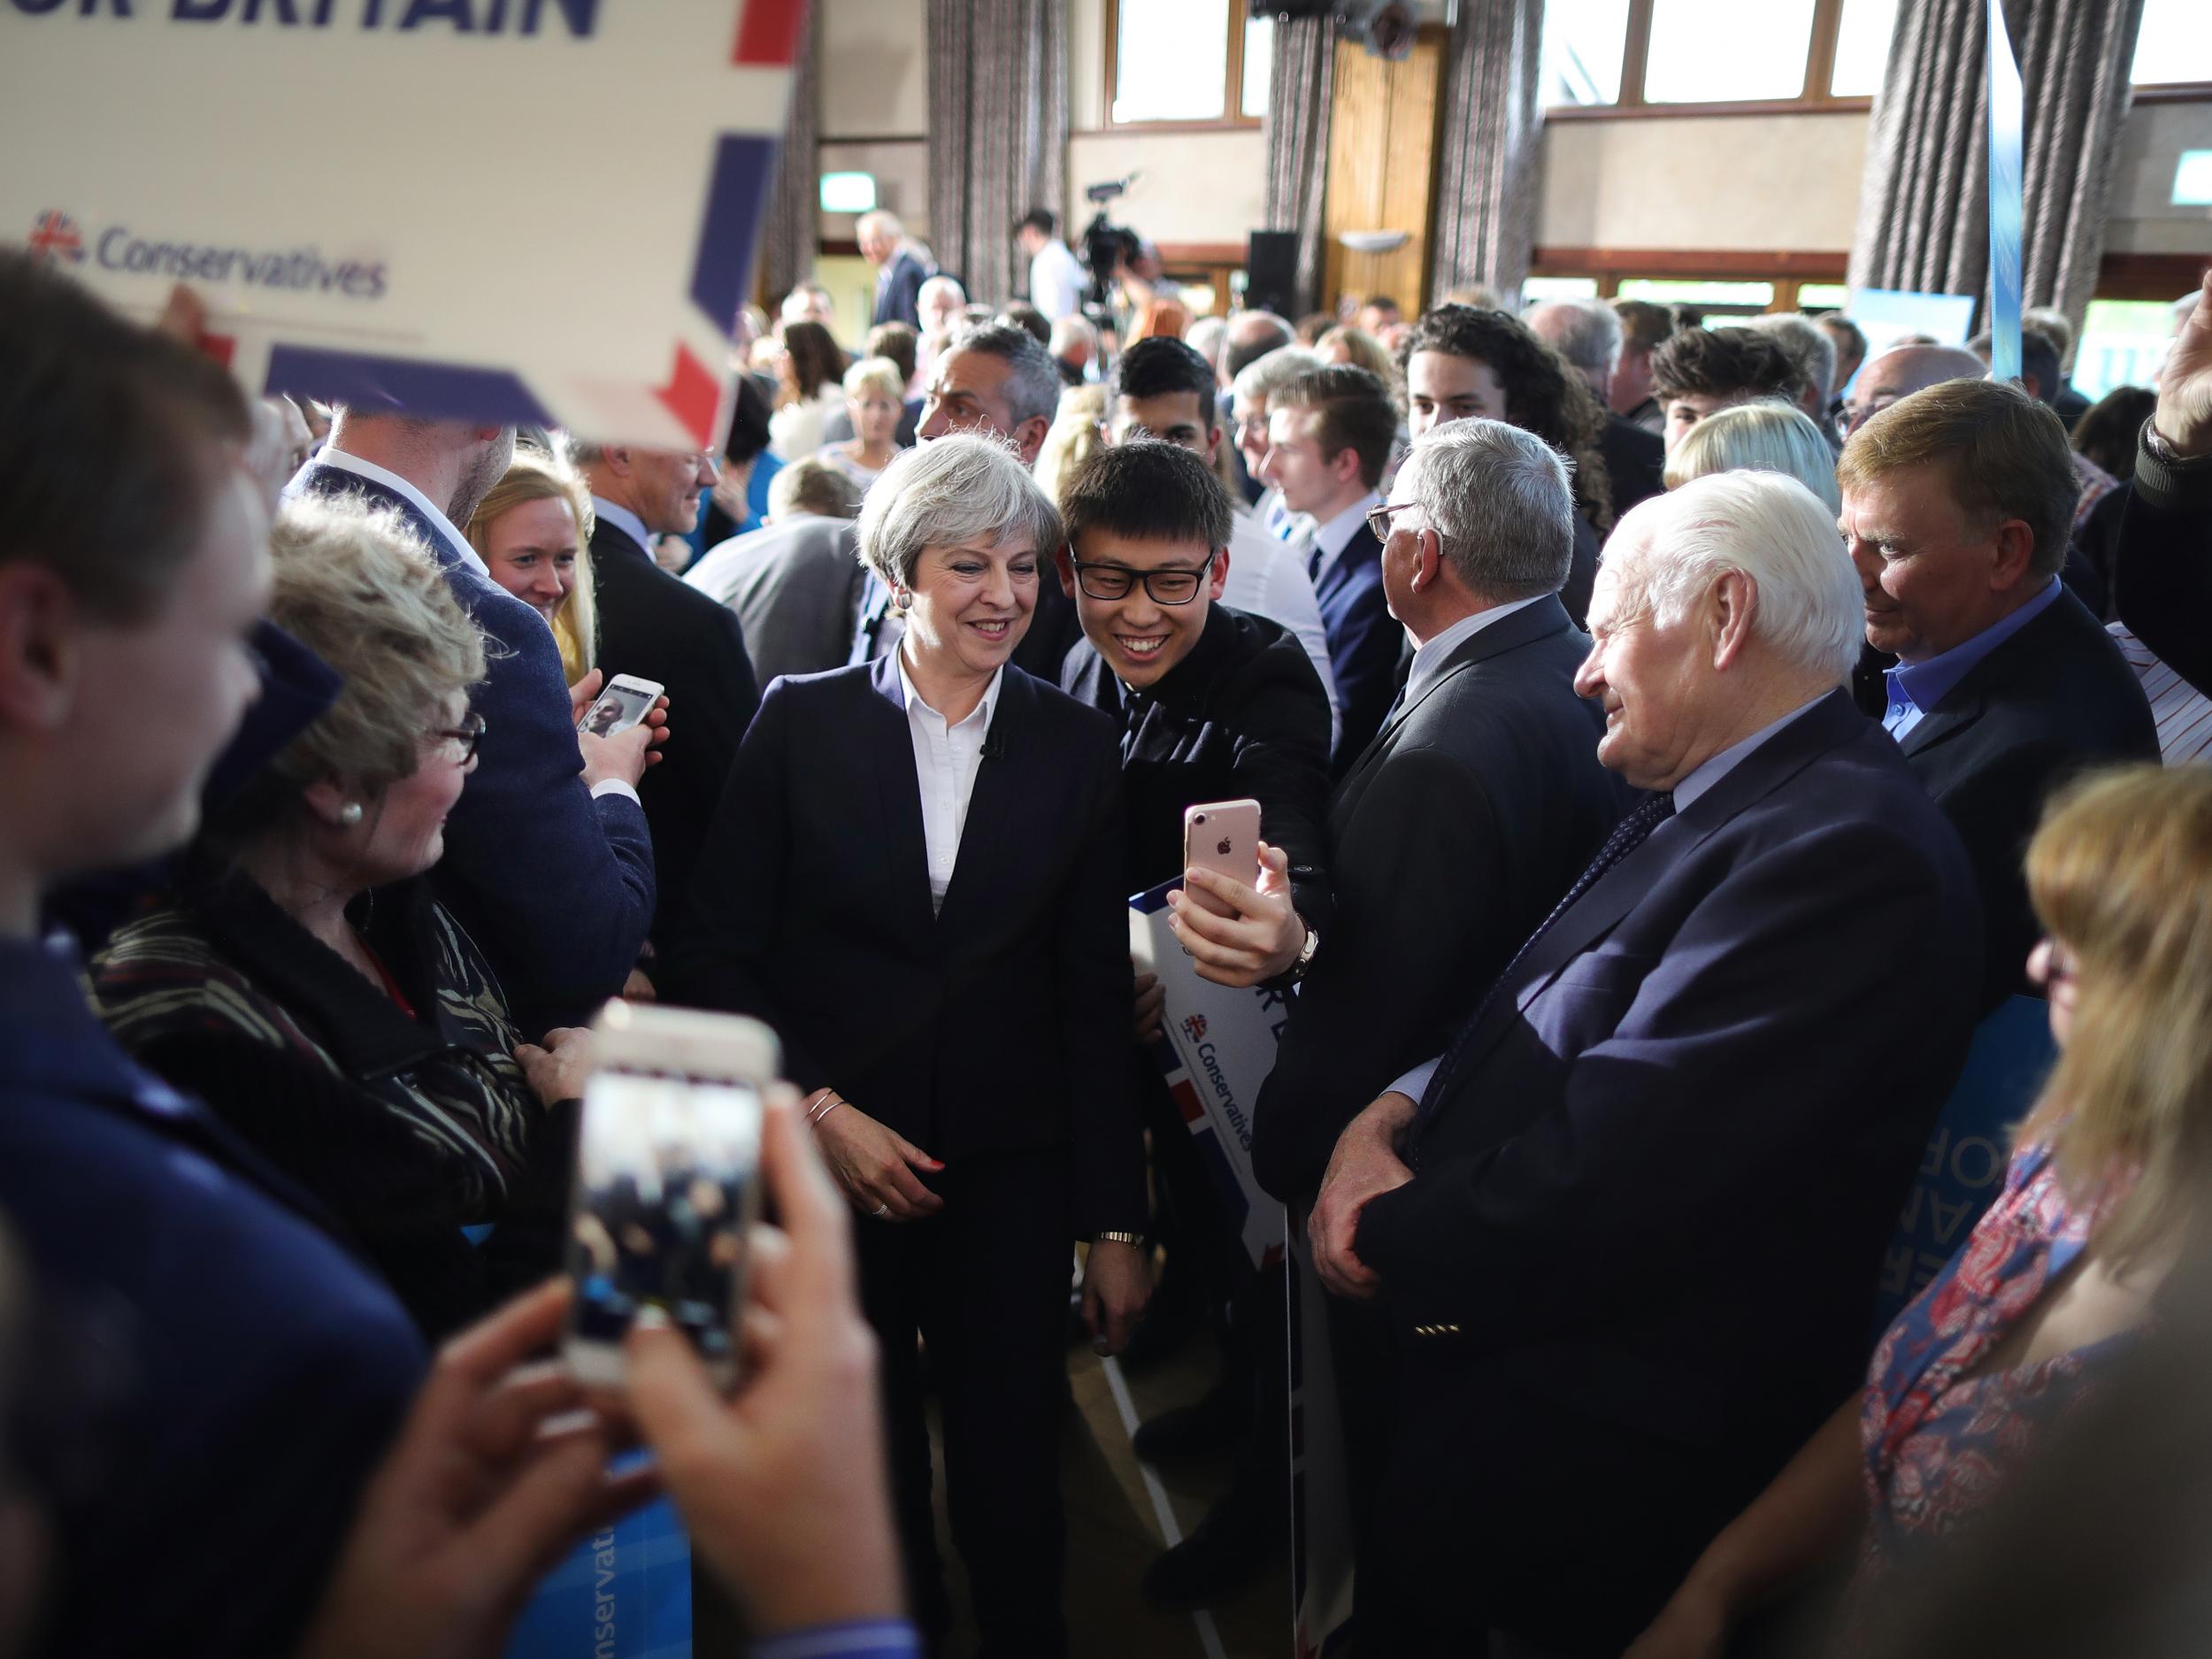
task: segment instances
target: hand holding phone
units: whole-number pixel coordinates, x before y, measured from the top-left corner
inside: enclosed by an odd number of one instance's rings
[[[642,723],[665,688],[659,683],[627,675],[618,675],[610,680],[578,721],[578,731],[596,737],[612,737]]]
[[[1193,805],[1185,813],[1185,869],[1203,868],[1248,886],[1256,885],[1259,876],[1260,806],[1256,799],[1242,799]],[[1215,914],[1226,917],[1233,912],[1225,902],[1194,887],[1186,890],[1190,902]]]

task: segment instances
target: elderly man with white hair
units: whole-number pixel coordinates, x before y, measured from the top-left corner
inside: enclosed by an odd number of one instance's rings
[[[1795,480],[1753,472],[1706,476],[1634,510],[1610,540],[1588,617],[1594,642],[1577,684],[1606,714],[1600,760],[1647,795],[1494,983],[1463,987],[1469,1011],[1438,1064],[1402,1079],[1345,1132],[1310,1222],[1319,1272],[1338,1295],[1379,1299],[1407,1353],[1377,1524],[1383,1547],[1361,1559],[1359,1630],[1393,1655],[1532,1649],[1557,1655],[1618,1654],[1658,1610],[1712,1532],[1755,1495],[1861,1379],[1870,1290],[1925,1139],[1962,1064],[1975,1016],[1981,930],[1974,876],[1956,835],[1882,731],[1858,713],[1844,687],[1858,650],[1860,596],[1829,511]]]
[[[936,269],[926,250],[909,238],[901,221],[888,211],[878,210],[863,215],[856,225],[856,237],[860,251],[877,273],[870,326],[896,321],[920,327],[918,303],[920,288]]]

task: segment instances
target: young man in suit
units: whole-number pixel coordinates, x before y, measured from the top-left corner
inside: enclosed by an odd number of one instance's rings
[[[651,550],[657,537],[686,533],[697,523],[701,497],[713,487],[718,472],[711,454],[620,445],[580,447],[577,458],[592,490],[595,518],[591,550],[599,632],[598,660],[610,676],[625,673],[660,683],[683,723],[682,734],[639,787],[656,856],[659,896],[653,936],[664,941],[687,896],[699,851],[741,738],[759,703],[759,690],[736,614],[657,566]]]
[[[1893,745],[1858,713],[1844,687],[1857,650],[1857,598],[1824,505],[1793,479],[1732,472],[1701,479],[1633,511],[1610,542],[1590,614],[1595,644],[1577,684],[1606,714],[1601,761],[1647,796],[1486,989],[1463,983],[1461,1023],[1439,1060],[1394,1084],[1340,1138],[1310,1225],[1319,1273],[1334,1294],[1380,1306],[1405,1356],[1377,1526],[1380,1548],[1361,1558],[1361,1650],[1419,1657],[1483,1650],[1486,1632],[1556,1655],[1617,1655],[1652,1617],[1717,1525],[1736,1514],[1863,1379],[1868,1299],[1911,1174],[1970,1038],[1979,954],[1978,902],[1964,849]]]
[[[1472,987],[1487,982],[1560,897],[1619,818],[1623,793],[1595,757],[1603,718],[1574,693],[1573,678],[1589,647],[1556,596],[1571,566],[1574,511],[1563,461],[1540,437],[1498,420],[1455,420],[1417,440],[1395,483],[1381,563],[1392,609],[1418,645],[1402,701],[1338,787],[1329,807],[1330,892],[1292,892],[1273,871],[1258,893],[1194,876],[1238,910],[1227,920],[1181,903],[1173,925],[1204,975],[1237,985],[1302,971],[1297,1003],[1254,1112],[1254,1164],[1262,1185],[1289,1203],[1310,1199],[1343,1127],[1396,1076],[1444,1046]],[[1363,1310],[1347,1307],[1332,1324],[1352,1471],[1355,1533],[1366,1555],[1368,1509],[1382,1466],[1378,1426],[1389,1406],[1393,1340]]]
[[[1310,517],[1315,526],[1308,570],[1320,608],[1341,711],[1341,733],[1336,753],[1337,771],[1345,771],[1379,729],[1394,692],[1403,632],[1389,614],[1381,583],[1380,544],[1366,518],[1381,499],[1378,490],[1395,440],[1397,416],[1383,381],[1365,370],[1329,365],[1300,376],[1274,394],[1269,403],[1269,448],[1261,475],[1279,488],[1286,509]]]
[[[1137,435],[1095,452],[1062,487],[1067,545],[1058,557],[1060,583],[1077,605],[1086,637],[1067,654],[1061,688],[1114,718],[1119,728],[1130,882],[1142,889],[1182,872],[1185,810],[1204,803],[1248,797],[1258,801],[1269,856],[1315,909],[1324,883],[1322,818],[1328,786],[1330,711],[1317,676],[1299,641],[1273,621],[1219,604],[1229,572],[1233,510],[1227,492],[1202,457],[1182,445]],[[1232,1591],[1286,1548],[1287,1427],[1279,1368],[1285,1288],[1280,1270],[1256,1274],[1148,1050],[1161,1030],[1161,993],[1151,975],[1138,979],[1133,1065],[1151,1137],[1167,1243],[1187,1308],[1202,1301],[1225,1311],[1224,1379],[1199,1406],[1155,1419],[1138,1432],[1144,1456],[1234,1446],[1237,1480],[1193,1534],[1148,1569],[1143,1587],[1157,1605],[1201,1606]],[[1122,365],[1154,346],[1197,359],[1182,342],[1158,337],[1133,347]],[[1182,393],[1192,414],[1212,401]]]
[[[434,880],[441,896],[490,958],[506,989],[518,1029],[533,1036],[553,1025],[580,1024],[626,983],[651,924],[656,894],[653,852],[637,787],[665,726],[663,715],[614,738],[580,734],[557,647],[541,615],[495,584],[460,529],[512,457],[512,428],[342,408],[323,450],[294,478],[287,493],[358,494],[396,511],[426,542],[465,608],[492,640],[486,680],[472,692],[472,708],[487,720],[470,786],[451,812]]]
[[[1839,466],[1843,528],[1863,590],[1865,643],[1897,659],[1887,672],[1884,726],[1964,842],[1979,882],[1987,942],[1982,989],[1985,1010],[2025,986],[2024,957],[2040,931],[2029,902],[2020,860],[2052,787],[2077,771],[2101,762],[2159,759],[2156,727],[2139,683],[2114,641],[2060,579],[2078,488],[2064,428],[2055,415],[2017,385],[1957,379],[1915,392],[1868,419],[1850,439]]]
[[[1772,336],[1747,327],[1726,326],[1716,329],[1689,328],[1676,332],[1651,355],[1652,392],[1664,412],[1663,442],[1670,454],[1690,427],[1709,413],[1745,403],[1772,398],[1795,405],[1801,403],[1807,378]]]

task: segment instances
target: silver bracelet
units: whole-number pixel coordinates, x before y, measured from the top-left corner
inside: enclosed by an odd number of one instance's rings
[[[823,1097],[809,1113],[810,1126],[818,1125],[833,1111],[847,1102],[833,1090],[825,1090]]]

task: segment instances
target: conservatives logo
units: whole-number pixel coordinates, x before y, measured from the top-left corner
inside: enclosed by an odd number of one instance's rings
[[[1208,1028],[1205,1018],[1200,1014],[1193,1014],[1182,1022],[1183,1028],[1193,1043],[1202,1040]]]
[[[350,259],[331,262],[315,247],[275,250],[144,238],[122,225],[101,229],[88,250],[96,264],[104,270],[216,283],[234,280],[258,287],[296,291],[335,292],[349,298],[372,301],[383,297],[388,285],[385,263]],[[81,263],[88,256],[87,238],[72,218],[50,209],[40,214],[27,240],[31,250],[47,259]]]

